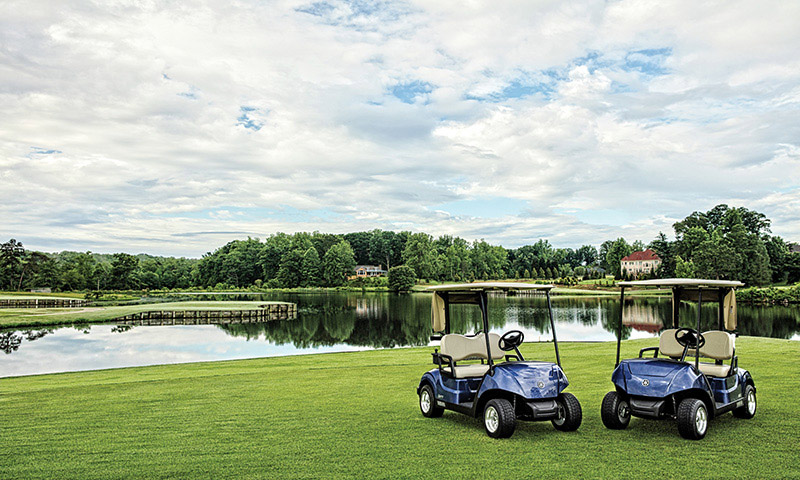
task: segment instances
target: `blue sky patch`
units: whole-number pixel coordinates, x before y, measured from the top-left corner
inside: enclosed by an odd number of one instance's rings
[[[665,61],[672,53],[672,48],[659,48],[657,49],[645,49],[632,51],[627,54],[625,58],[624,69],[631,71],[637,71],[648,76],[657,76],[669,74],[669,70],[664,65]]]
[[[379,26],[394,22],[407,15],[411,12],[411,8],[407,3],[400,1],[336,0],[314,2],[295,9],[296,12],[310,15],[316,17],[324,24],[344,27],[359,31],[375,31]]]
[[[44,148],[31,146],[29,154],[26,157],[31,158],[34,156],[48,155],[57,154],[61,154],[62,151],[54,149],[46,149]]]
[[[433,90],[433,86],[429,83],[417,80],[406,83],[400,83],[390,87],[389,92],[404,103],[411,104],[415,103],[416,99],[429,93]]]
[[[264,122],[257,118],[255,114],[262,113],[260,110],[255,107],[245,106],[240,106],[240,111],[241,115],[237,119],[236,125],[242,126],[247,129],[258,131],[264,126]]]

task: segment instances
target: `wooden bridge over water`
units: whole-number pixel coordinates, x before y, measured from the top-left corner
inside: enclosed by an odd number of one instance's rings
[[[128,325],[191,325],[214,324],[243,323],[259,323],[263,322],[293,319],[297,317],[297,304],[286,303],[264,304],[257,309],[241,310],[177,310],[137,312],[113,319],[107,322]]]
[[[83,299],[39,298],[22,298],[18,299],[0,299],[0,308],[78,308],[87,306],[89,302]]]

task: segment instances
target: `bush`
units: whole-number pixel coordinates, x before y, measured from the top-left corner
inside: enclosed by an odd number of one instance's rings
[[[793,303],[800,302],[800,286],[796,286],[786,289],[779,289],[771,287],[763,288],[757,288],[753,287],[744,289],[737,291],[737,299],[741,302],[766,303],[780,303],[789,302]]]
[[[389,268],[388,275],[388,280],[389,290],[397,292],[409,291],[414,285],[416,281],[414,270],[406,265]]]

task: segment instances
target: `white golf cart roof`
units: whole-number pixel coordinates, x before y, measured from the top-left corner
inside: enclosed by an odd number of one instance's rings
[[[635,281],[626,281],[618,282],[618,286],[640,286],[677,287],[698,288],[702,287],[721,288],[729,288],[740,287],[744,285],[743,283],[738,281],[724,280],[691,279],[685,278],[670,278],[668,279],[659,279]]]
[[[544,284],[537,284],[517,282],[477,282],[473,283],[451,284],[431,286],[425,290],[437,292],[461,292],[497,290],[509,291],[510,290],[550,290],[554,288],[554,285]]]

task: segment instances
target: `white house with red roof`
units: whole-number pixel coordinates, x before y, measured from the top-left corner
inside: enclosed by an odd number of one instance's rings
[[[655,271],[662,262],[659,256],[649,248],[645,250],[635,252],[621,259],[621,273],[630,277],[639,277],[648,275]]]

